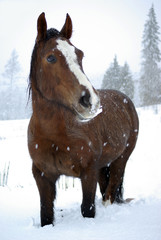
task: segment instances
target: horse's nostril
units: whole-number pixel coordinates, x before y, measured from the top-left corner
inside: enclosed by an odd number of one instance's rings
[[[81,97],[79,102],[83,107],[87,108],[91,106],[90,99],[90,95],[91,94],[87,93]]]

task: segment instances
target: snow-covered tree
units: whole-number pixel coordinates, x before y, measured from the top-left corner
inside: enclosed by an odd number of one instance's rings
[[[19,76],[20,71],[21,69],[20,64],[18,60],[18,55],[15,49],[14,49],[11,54],[11,56],[6,65],[5,66],[5,70],[3,74],[2,75],[9,80],[9,82],[11,85],[12,86]]]
[[[126,62],[123,67],[119,65],[118,61],[117,60],[117,56],[115,56],[113,62],[107,70],[104,76],[101,89],[115,89],[120,91],[124,93],[128,96],[133,100],[134,96],[134,85],[131,72],[129,66]]]
[[[101,88],[104,89],[115,89],[119,90],[121,88],[120,75],[120,70],[121,70],[117,60],[117,56],[115,56],[113,62],[107,70],[105,74],[103,79],[102,86]]]
[[[131,72],[130,71],[129,65],[128,65],[126,61],[123,67],[121,67],[120,77],[121,81],[122,84],[120,89],[119,90],[124,93],[133,100],[134,98],[134,84]]]
[[[161,101],[161,70],[159,66],[159,64],[161,60],[161,54],[159,48],[159,41],[160,43],[159,34],[159,27],[157,22],[155,13],[153,4],[148,13],[148,18],[144,26],[143,38],[142,43],[143,47],[142,52],[142,66],[141,70],[140,87],[140,91],[139,89],[141,104],[142,106],[160,103]]]
[[[22,75],[21,77],[20,72],[21,68],[18,59],[18,55],[16,51],[17,50],[13,50],[10,58],[5,66],[5,72],[1,75],[9,81],[2,81],[0,88],[0,120],[13,119],[19,119],[28,118],[30,115],[30,110],[29,106],[27,109],[27,78],[26,81],[26,86],[23,82]]]

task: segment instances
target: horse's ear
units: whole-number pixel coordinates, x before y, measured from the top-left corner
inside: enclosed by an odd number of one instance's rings
[[[46,37],[47,29],[47,25],[45,17],[45,13],[43,11],[43,14],[42,12],[38,18],[37,23],[37,37],[36,41],[38,42],[45,39]]]
[[[68,13],[67,12],[65,23],[63,27],[60,32],[60,34],[61,36],[67,38],[65,39],[70,39],[72,35],[72,21]]]

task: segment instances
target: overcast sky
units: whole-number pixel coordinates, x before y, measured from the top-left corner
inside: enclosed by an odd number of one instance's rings
[[[133,72],[138,72],[140,68],[141,54],[141,43],[144,26],[149,10],[153,2],[158,24],[161,28],[161,0],[77,0],[0,0],[0,51],[1,55],[0,59],[0,75],[4,70],[4,66],[9,58],[13,49],[17,51],[19,56],[19,60],[26,76],[29,72],[30,60],[33,47],[37,32],[36,33],[37,18],[41,12],[45,12],[48,26],[48,28],[53,27],[59,30],[61,29],[64,23],[66,14],[68,12],[72,18],[74,31],[71,41],[77,47],[84,51],[85,57],[83,61],[84,70],[87,75],[92,78],[104,73],[116,54],[120,65],[123,65],[126,60]]]

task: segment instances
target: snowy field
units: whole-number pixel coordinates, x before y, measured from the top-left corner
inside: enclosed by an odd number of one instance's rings
[[[55,227],[47,226],[43,228],[40,227],[39,210],[39,195],[33,178],[31,172],[31,160],[28,153],[26,135],[28,120],[0,121],[0,162],[1,184],[3,181],[3,172],[10,162],[8,181],[8,186],[0,187],[0,239],[3,240],[62,240],[148,240],[161,240],[161,106],[159,106],[157,114],[152,108],[142,109],[137,109],[140,121],[140,130],[137,145],[127,165],[124,181],[124,194],[125,198],[134,196],[135,200],[128,204],[124,205],[119,205],[115,204],[105,208],[102,204],[99,189],[97,189],[96,204],[96,216],[93,220],[81,217],[80,207],[82,196],[79,180],[76,181],[75,188],[70,187],[65,191],[62,187],[58,188],[57,199],[55,203]]]

